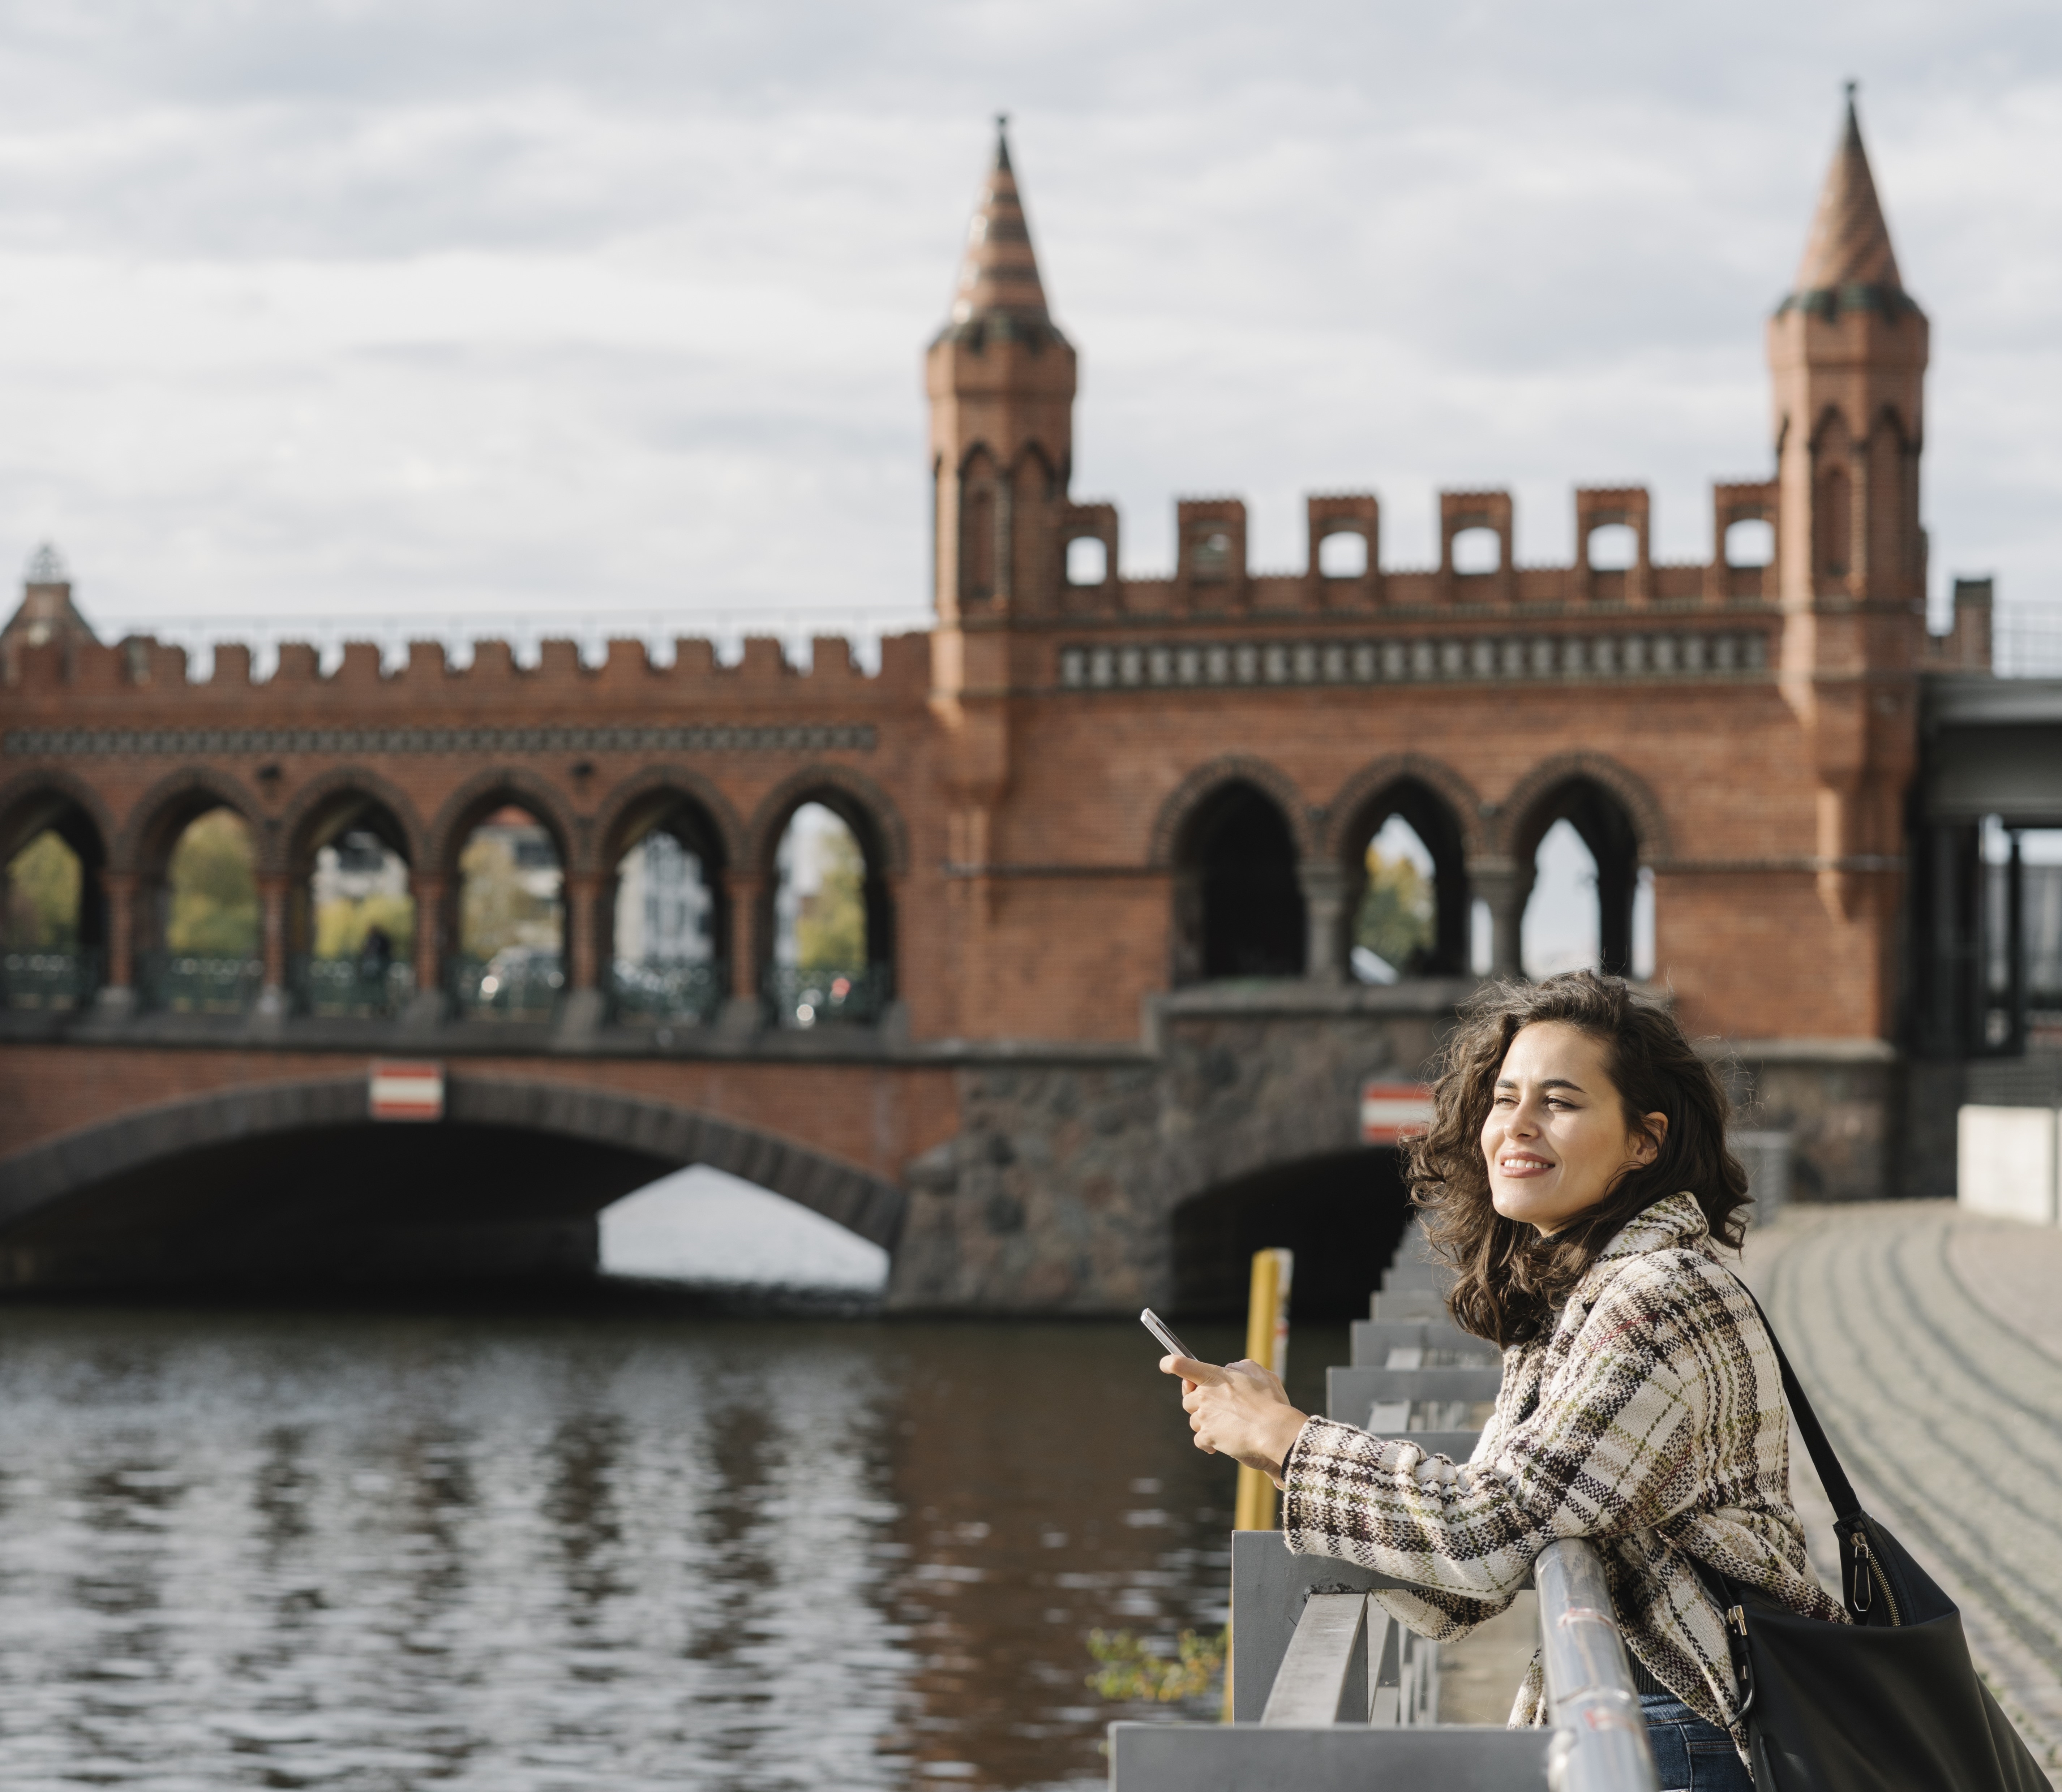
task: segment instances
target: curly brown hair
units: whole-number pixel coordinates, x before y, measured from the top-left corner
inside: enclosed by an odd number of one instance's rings
[[[1486,986],[1462,1008],[1461,1024],[1446,1042],[1433,1085],[1434,1116],[1428,1130],[1406,1147],[1405,1174],[1432,1249],[1458,1271],[1447,1305],[1459,1326],[1502,1347],[1535,1338],[1551,1327],[1552,1313],[1622,1226],[1656,1200],[1686,1190],[1699,1202],[1715,1239],[1736,1250],[1743,1239],[1748,1178],[1725,1141],[1730,1103],[1711,1066],[1699,1056],[1670,1012],[1618,978],[1579,971],[1533,984],[1499,983]],[[1600,1202],[1550,1237],[1496,1213],[1481,1140],[1498,1076],[1514,1036],[1526,1026],[1551,1020],[1576,1028],[1600,1043],[1629,1126],[1641,1130],[1643,1114],[1665,1113],[1668,1125],[1653,1162],[1622,1173]]]

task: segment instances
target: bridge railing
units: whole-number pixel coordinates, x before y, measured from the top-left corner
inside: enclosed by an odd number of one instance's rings
[[[450,972],[450,993],[459,1012],[467,1017],[517,1021],[544,1021],[551,1019],[564,995],[567,982],[560,955],[546,948],[508,948],[485,960],[460,956]]]
[[[1561,1540],[1546,1548],[1534,1566],[1550,1721],[1546,1730],[1438,1723],[1430,1646],[1402,1627],[1370,1594],[1410,1584],[1332,1558],[1292,1555],[1279,1532],[1238,1532],[1233,1536],[1234,1721],[1228,1724],[1117,1722],[1109,1730],[1112,1792],[1196,1792],[1197,1787],[1294,1786],[1297,1792],[1363,1792],[1370,1786],[1464,1786],[1479,1792],[1656,1792],[1658,1781],[1627,1654],[1611,1610],[1601,1557],[1586,1540]]]
[[[138,983],[145,1006],[163,1012],[204,1014],[244,1013],[255,1005],[264,984],[264,965],[261,958],[160,951],[140,955]]]
[[[777,964],[768,968],[764,989],[776,1026],[805,1028],[832,1023],[870,1024],[879,1020],[892,993],[891,968],[884,963],[869,965],[803,967]]]
[[[300,1011],[319,1016],[384,1016],[396,1014],[405,1008],[415,991],[413,966],[404,963],[381,964],[361,958],[323,958],[307,956],[295,960],[289,966],[289,981]]]
[[[618,960],[610,968],[608,991],[612,1012],[616,1018],[706,1024],[716,1019],[727,995],[725,967],[712,960]]]
[[[103,956],[98,951],[86,949],[49,949],[10,952],[0,956],[0,1003],[10,1008],[55,1011],[79,1010],[91,1004],[102,980]]]

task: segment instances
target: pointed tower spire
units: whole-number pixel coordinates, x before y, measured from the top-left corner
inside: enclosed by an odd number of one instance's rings
[[[1862,139],[1850,82],[1841,139],[1822,190],[1796,285],[1767,327],[1777,458],[1776,595],[1783,614],[1779,684],[1800,722],[1818,780],[1817,848],[1820,900],[1836,920],[1854,920],[1870,901],[1895,906],[1895,880],[1855,868],[1893,863],[1900,850],[1896,818],[1916,763],[1916,700],[1893,692],[1924,651],[1928,543],[1920,518],[1924,384],[1929,351],[1929,323],[1904,288]]]
[[[1860,132],[1855,103],[1856,83],[1847,82],[1844,130],[1825,180],[1789,303],[1893,310],[1904,293],[1896,261]]]
[[[1049,314],[1010,158],[1007,134],[1008,114],[997,117],[997,137],[994,157],[969,225],[966,248],[960,267],[951,316],[953,325],[962,325],[999,315],[1033,326],[1049,323]]]
[[[1050,317],[1012,163],[1005,115],[998,118],[995,148],[969,227],[949,320],[930,344],[926,359],[936,505],[936,606],[942,625],[955,630],[967,619],[993,623],[1054,603],[1061,583],[1061,519],[1069,503],[1077,355]]]

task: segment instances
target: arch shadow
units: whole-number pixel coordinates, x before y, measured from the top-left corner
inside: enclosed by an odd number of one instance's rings
[[[1398,1153],[1394,1148],[1359,1148],[1262,1168],[1206,1190],[1177,1205],[1171,1217],[1174,1313],[1200,1318],[1238,1319],[1246,1313],[1251,1256],[1262,1249],[1285,1245],[1296,1253],[1290,1307],[1294,1324],[1336,1323],[1367,1317],[1369,1300],[1403,1234],[1410,1211]]]
[[[338,1267],[379,1280],[383,1252],[394,1275],[420,1273],[405,1241],[431,1235],[443,1241],[439,1262],[452,1273],[593,1272],[595,1217],[613,1201],[678,1169],[707,1164],[776,1193],[891,1251],[899,1236],[907,1200],[896,1185],[792,1141],[672,1104],[538,1080],[457,1076],[447,1080],[446,1118],[431,1125],[382,1125],[369,1119],[367,1079],[363,1076],[244,1087],[134,1111],[33,1148],[0,1163],[0,1279],[42,1285],[314,1276]]]

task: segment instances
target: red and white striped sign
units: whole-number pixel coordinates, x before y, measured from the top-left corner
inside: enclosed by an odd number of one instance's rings
[[[443,1064],[435,1062],[375,1061],[370,1071],[369,1115],[373,1121],[435,1121],[443,1118],[444,1103],[444,1077]]]
[[[1427,1129],[1432,1117],[1432,1100],[1429,1086],[1421,1083],[1398,1083],[1370,1080],[1362,1085],[1360,1103],[1361,1136],[1364,1145],[1390,1145]]]

